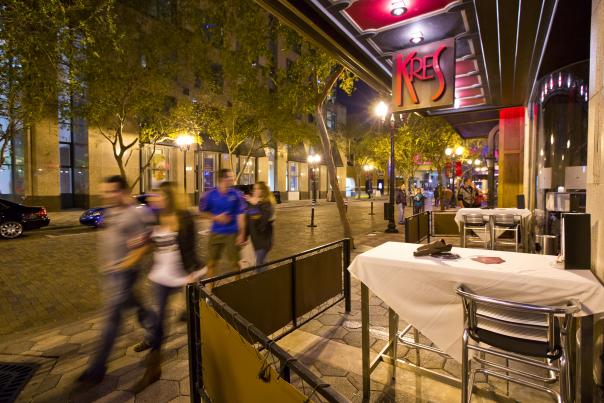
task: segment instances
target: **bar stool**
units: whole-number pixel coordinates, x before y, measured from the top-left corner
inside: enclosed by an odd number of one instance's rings
[[[479,242],[483,243],[485,249],[488,248],[489,243],[490,239],[489,220],[485,220],[484,216],[481,214],[463,214],[464,225],[462,241],[463,241],[462,247],[466,247],[467,241],[475,242]],[[473,232],[479,237],[471,237]]]
[[[580,303],[572,301],[563,306],[543,306],[524,304],[496,299],[471,293],[460,286],[456,293],[461,296],[464,309],[464,323],[462,361],[462,403],[470,402],[476,373],[483,373],[486,377],[491,376],[548,393],[559,402],[571,402],[571,366],[568,361],[569,353],[569,329],[571,325],[573,314],[580,310]],[[509,361],[523,364],[533,369],[544,371],[546,376],[509,366]],[[488,355],[505,359],[505,364],[484,358]],[[547,386],[558,381],[560,393]],[[469,350],[480,352],[479,356],[469,356]],[[472,368],[473,361],[479,364],[481,368]]]
[[[518,252],[519,244],[519,234],[520,230],[521,216],[510,214],[496,214],[491,216],[493,221],[492,224],[492,249],[495,250],[497,244],[504,245],[515,245],[515,251]],[[514,232],[514,242],[502,240],[497,239],[506,232]]]

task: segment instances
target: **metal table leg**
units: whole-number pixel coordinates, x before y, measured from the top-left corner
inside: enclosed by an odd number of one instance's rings
[[[397,358],[398,334],[398,323],[399,319],[398,314],[390,308],[389,309],[389,345],[391,342],[390,355],[395,362]],[[396,365],[392,365],[392,379],[395,380],[396,378]]]
[[[362,384],[363,392],[363,400],[368,401],[370,394],[370,368],[369,323],[369,292],[368,288],[365,284],[361,283],[361,313],[362,331],[361,329],[362,337],[362,374],[363,380]]]

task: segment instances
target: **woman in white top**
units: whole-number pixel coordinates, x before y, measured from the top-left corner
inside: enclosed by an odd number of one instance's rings
[[[152,206],[159,210],[158,220],[151,234],[151,240],[154,247],[153,256],[153,263],[148,277],[152,284],[152,290],[157,317],[157,321],[149,344],[145,341],[134,347],[138,352],[147,348],[151,348],[147,362],[147,369],[143,377],[135,387],[138,392],[159,379],[161,374],[160,359],[160,349],[164,334],[164,322],[167,305],[170,295],[188,283],[195,281],[205,274],[201,260],[197,257],[195,237],[197,233],[192,214],[185,209],[179,207],[174,183],[165,182],[160,185],[158,194],[150,200]]]

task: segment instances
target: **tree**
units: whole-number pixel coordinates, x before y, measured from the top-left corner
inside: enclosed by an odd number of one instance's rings
[[[178,76],[187,65],[185,46],[195,49],[201,45],[190,38],[196,38],[181,27],[185,21],[152,19],[135,9],[118,4],[118,0],[107,0],[90,4],[83,12],[86,18],[93,22],[95,30],[80,29],[77,21],[72,23],[72,35],[68,43],[69,82],[71,86],[67,102],[63,106],[63,115],[85,118],[111,145],[114,158],[122,176],[127,177],[126,169],[136,145],[148,143],[154,147],[147,161],[140,161],[142,168],[136,177],[128,179],[132,189],[139,180],[144,169],[150,164],[157,142],[180,131],[170,116],[176,104],[176,98],[172,96]]]
[[[26,129],[52,110],[56,103],[59,83],[57,79],[60,50],[57,37],[67,18],[67,13],[78,6],[77,0],[68,6],[57,0],[39,1],[7,0],[0,5],[0,167],[4,164],[7,157],[11,157],[10,145],[16,134]]]
[[[227,149],[231,169],[236,173],[237,182],[244,169],[239,170],[234,158],[235,154],[245,153],[248,161],[254,152],[265,147],[272,141],[280,141],[290,144],[299,143],[308,133],[308,127],[285,109],[274,79],[276,63],[271,45],[276,35],[274,21],[266,12],[248,0],[230,0],[227,5],[224,1],[209,2],[204,10],[204,25],[207,29],[207,33],[212,51],[212,58],[199,58],[194,68],[203,79],[204,90],[191,110],[192,119],[196,121],[201,130],[217,143],[223,143]]]
[[[281,34],[290,49],[301,48],[300,57],[291,63],[288,69],[279,73],[278,84],[278,89],[287,102],[290,111],[301,116],[314,115],[318,133],[322,146],[323,157],[327,167],[331,189],[334,193],[344,236],[352,239],[352,233],[338,181],[336,169],[331,150],[332,144],[325,122],[325,101],[333,92],[336,85],[349,95],[354,89],[355,77],[333,58],[321,49],[313,47],[307,42],[303,41],[297,34],[284,26],[281,26]]]
[[[461,141],[458,134],[450,124],[442,118],[438,117],[423,117],[417,114],[411,114],[407,119],[404,130],[409,132],[412,136],[416,138],[415,144],[419,145],[420,155],[424,161],[430,161],[432,167],[438,172],[440,177],[444,169],[446,161],[445,154],[445,149],[454,143]],[[438,197],[442,200],[442,186]],[[444,203],[441,203],[441,210],[444,210]]]

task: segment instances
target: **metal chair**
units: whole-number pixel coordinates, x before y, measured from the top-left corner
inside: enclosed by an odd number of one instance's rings
[[[571,366],[568,361],[569,353],[569,329],[571,325],[573,314],[580,310],[580,303],[572,301],[563,306],[542,306],[510,302],[474,294],[465,290],[462,286],[457,289],[457,294],[461,296],[464,309],[464,325],[462,359],[462,403],[470,402],[476,373],[483,373],[487,379],[491,376],[518,384],[548,393],[559,402],[571,402]],[[523,364],[532,369],[544,371],[545,375],[509,366],[510,361]],[[559,392],[545,385],[554,383],[559,380]],[[469,349],[478,352],[479,356],[469,356]],[[505,360],[505,364],[491,360],[495,357]],[[480,368],[472,368],[472,362],[479,364]]]
[[[496,249],[496,244],[507,245],[515,245],[515,251],[518,252],[519,244],[519,234],[520,230],[521,216],[510,214],[496,214],[491,216],[492,220],[492,241],[491,245],[493,250]],[[503,240],[499,240],[497,238],[507,232],[514,232],[514,243]]]
[[[485,220],[485,217],[481,214],[463,214],[464,225],[462,241],[462,247],[466,248],[466,244],[468,241],[475,242],[479,242],[483,243],[484,248],[488,248],[490,240],[489,220]],[[477,237],[472,237],[472,232],[479,236]],[[482,234],[482,237],[479,235]]]

